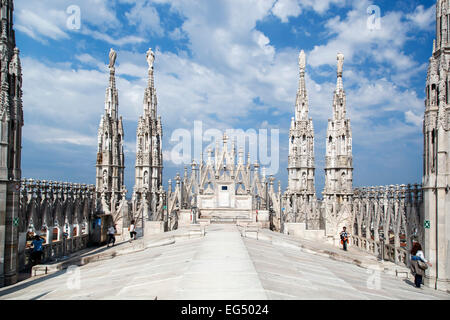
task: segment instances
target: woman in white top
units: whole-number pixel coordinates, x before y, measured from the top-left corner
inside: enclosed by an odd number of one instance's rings
[[[426,260],[420,244],[421,243],[415,242],[411,251],[411,270],[413,274],[415,277],[415,284],[419,289],[423,281],[423,277],[425,274],[425,270],[419,267],[418,261],[420,260],[424,262],[430,266],[431,268],[432,264]]]
[[[108,238],[107,248],[109,246],[112,241],[112,246],[114,246],[115,242],[116,225],[112,225],[114,226],[110,226],[107,232]]]
[[[136,240],[136,234],[137,234],[135,230],[135,220],[132,220],[129,228],[130,234],[130,243],[133,239]]]

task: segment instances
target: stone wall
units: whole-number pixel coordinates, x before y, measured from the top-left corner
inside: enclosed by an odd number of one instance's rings
[[[51,261],[87,247],[89,240],[89,234],[90,222],[96,211],[95,186],[91,185],[28,179],[22,179],[20,191],[19,246],[19,269],[24,269],[29,264],[29,246],[32,236],[37,234],[45,238],[44,253],[43,261]]]
[[[424,247],[424,222],[423,199],[422,189],[420,185],[416,184],[412,185],[396,185],[360,188],[354,189],[354,193],[352,205],[352,223],[349,227],[351,244],[380,257],[383,252],[384,259],[392,261],[399,264],[404,264],[408,265],[408,255],[413,241],[419,241]]]

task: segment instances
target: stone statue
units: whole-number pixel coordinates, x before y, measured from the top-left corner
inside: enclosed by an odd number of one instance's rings
[[[103,172],[103,184],[106,188],[108,184],[107,172],[106,170],[104,171]]]
[[[114,68],[116,59],[117,58],[117,54],[114,50],[114,49],[111,48],[109,55],[109,68]]]
[[[344,57],[344,55],[342,53],[338,53],[337,58],[338,63],[337,64],[337,71],[340,75],[343,71]]]
[[[304,71],[306,67],[306,56],[304,51],[302,49],[299,55],[299,66],[300,70]]]
[[[147,52],[147,60],[149,67],[149,69],[153,69],[153,65],[155,58],[155,56],[151,48],[149,48],[149,50]]]
[[[146,170],[144,173],[143,179],[143,183],[144,185],[148,185],[148,173]]]
[[[344,190],[346,190],[346,175],[344,171],[341,176],[341,188]]]
[[[106,214],[111,214],[111,212],[108,204],[106,198],[106,194],[104,190],[101,195],[101,201],[103,212]]]

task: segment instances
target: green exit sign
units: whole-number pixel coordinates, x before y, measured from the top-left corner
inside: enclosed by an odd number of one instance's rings
[[[429,220],[425,220],[424,222],[424,226],[426,229],[430,229],[431,224]]]

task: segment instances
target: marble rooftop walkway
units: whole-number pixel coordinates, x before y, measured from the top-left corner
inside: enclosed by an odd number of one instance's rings
[[[410,281],[401,279],[382,273],[378,274],[358,266],[290,248],[275,246],[270,243],[242,237],[237,226],[214,224],[207,227],[206,237],[178,242],[172,245],[150,248],[146,250],[116,257],[114,259],[90,263],[69,272],[63,271],[44,277],[26,280],[13,286],[0,289],[0,299],[156,299],[256,299],[450,299],[450,295],[428,288],[416,289]]]

